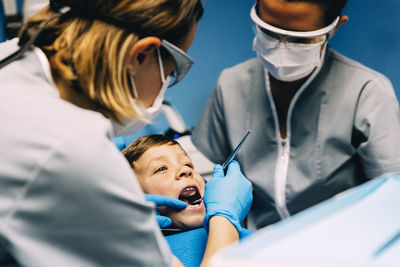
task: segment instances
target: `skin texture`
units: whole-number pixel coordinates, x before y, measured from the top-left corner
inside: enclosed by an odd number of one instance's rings
[[[202,198],[204,194],[205,184],[203,178],[195,171],[191,160],[179,145],[168,145],[155,146],[148,149],[134,164],[134,171],[144,192],[149,194],[163,195],[178,199],[183,189],[190,187],[196,187]],[[192,229],[201,226],[205,215],[205,207],[203,201],[200,205],[190,206],[181,211],[165,207],[159,207],[159,213],[172,219],[173,226],[184,229]]]
[[[162,83],[156,49],[157,50],[161,45],[161,40],[155,37],[145,37],[136,43],[131,50],[127,66],[128,72],[134,79],[139,98],[139,102],[146,108],[151,106],[155,99],[162,85]],[[196,26],[195,24],[187,36],[184,42],[178,47],[187,52],[194,39],[196,31]],[[167,58],[162,58],[164,70],[165,78],[175,70],[175,61],[169,57]]]
[[[324,27],[323,18],[323,10],[318,4],[309,2],[288,2],[284,0],[260,0],[259,11],[260,18],[264,21],[276,27],[287,30],[298,31],[310,31],[319,29]]]
[[[209,226],[210,224],[209,231],[209,235],[207,245],[201,266],[202,267],[209,266],[209,259],[217,252],[222,248],[238,241],[239,239],[239,235],[235,228],[225,217],[219,216],[214,216],[210,218]]]
[[[144,192],[150,194],[157,194],[177,198],[184,187],[190,186],[196,186],[199,190],[201,196],[203,197],[204,193],[205,185],[203,178],[197,173],[194,170],[192,162],[180,146],[167,144],[150,148],[134,163],[134,172]],[[212,216],[209,222],[209,234],[206,248],[201,265],[203,267],[208,266],[211,257],[222,248],[239,240],[239,235],[236,229],[225,217],[219,216]],[[202,225],[202,222],[205,215],[205,207],[203,203],[198,207],[193,209],[187,208],[182,211],[178,211],[166,208],[159,208],[161,214],[170,217],[174,225],[181,228],[194,228]],[[181,262],[174,256],[174,266],[183,266]]]

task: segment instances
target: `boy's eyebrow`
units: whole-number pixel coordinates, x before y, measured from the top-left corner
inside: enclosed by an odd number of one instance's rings
[[[147,169],[148,167],[152,167],[151,166],[155,161],[157,164],[157,161],[164,161],[166,157],[162,155],[160,156],[158,156],[149,161],[146,165]]]

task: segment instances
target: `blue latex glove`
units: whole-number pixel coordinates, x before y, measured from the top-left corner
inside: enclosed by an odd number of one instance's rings
[[[252,235],[253,233],[253,232],[247,229],[242,227],[241,237],[239,238],[241,238],[240,241],[241,242],[246,238]]]
[[[147,201],[154,202],[156,206],[156,207],[163,206],[167,206],[173,208],[179,209],[183,209],[187,207],[187,203],[184,202],[178,199],[173,198],[161,195],[158,195],[144,194]],[[165,216],[159,215],[158,209],[157,212],[156,218],[160,228],[169,227],[172,223],[171,219]]]
[[[251,206],[253,198],[252,191],[252,186],[249,180],[241,173],[239,163],[235,161],[232,161],[228,168],[226,176],[225,176],[221,165],[217,164],[214,169],[212,178],[208,181],[205,187],[205,193],[203,198],[206,208],[206,215],[202,223],[208,232],[208,228],[209,220],[212,216],[217,215],[223,216],[229,220],[237,229],[241,238],[244,231],[240,223],[246,216]]]

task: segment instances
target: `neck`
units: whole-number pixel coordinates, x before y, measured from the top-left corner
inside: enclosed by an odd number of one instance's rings
[[[311,74],[299,80],[289,82],[278,80],[272,76],[270,74],[269,76],[272,94],[275,96],[276,95],[280,95],[288,97],[290,94],[293,98],[294,95],[305,82],[309,77]]]
[[[271,92],[273,97],[278,117],[280,129],[281,138],[286,138],[287,133],[286,124],[287,117],[290,104],[293,98],[296,93],[305,82],[311,74],[306,77],[296,81],[290,82],[281,81],[274,78],[273,76],[269,75],[270,84],[271,88]]]

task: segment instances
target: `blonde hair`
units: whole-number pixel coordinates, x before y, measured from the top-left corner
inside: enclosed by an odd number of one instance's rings
[[[129,52],[135,43],[141,38],[148,36],[155,36],[179,45],[202,15],[203,9],[200,0],[95,0],[58,0],[56,5],[66,5],[72,7],[72,12],[50,23],[40,35],[35,44],[45,52],[49,59],[53,77],[57,86],[74,90],[90,101],[98,111],[102,112],[106,116],[118,120],[118,117],[134,117],[140,114],[133,101],[133,92],[130,85],[126,66]],[[48,6],[27,21],[20,34],[20,44],[25,43],[41,23],[56,13]],[[123,25],[118,25],[113,18],[124,21]]]

